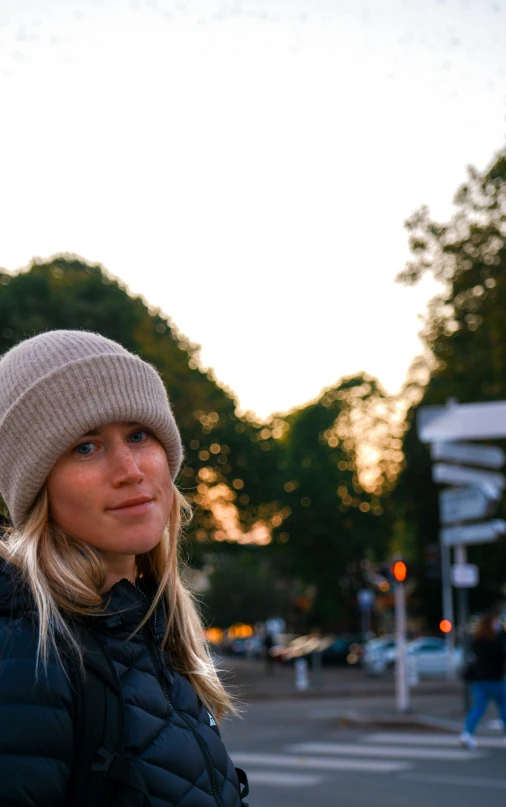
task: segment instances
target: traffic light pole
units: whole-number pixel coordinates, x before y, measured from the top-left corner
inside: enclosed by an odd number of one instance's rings
[[[442,593],[443,619],[448,621],[451,626],[451,630],[447,632],[446,639],[447,651],[452,652],[455,646],[455,631],[454,627],[455,623],[454,617],[453,596],[451,581],[451,553],[450,548],[441,541],[440,548],[441,565]]]
[[[405,588],[403,582],[395,582],[395,603],[396,625],[397,654],[396,675],[396,698],[397,710],[402,713],[408,712],[410,707],[409,689],[407,679],[406,648],[406,611]]]

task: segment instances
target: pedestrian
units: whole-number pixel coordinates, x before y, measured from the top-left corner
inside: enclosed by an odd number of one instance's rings
[[[271,632],[266,628],[263,640],[264,653],[266,665],[265,668],[267,674],[272,674],[274,671],[274,664],[275,664],[273,656],[271,655],[271,651],[275,644],[274,638]]]
[[[234,707],[215,670],[194,603],[180,576],[178,550],[181,528],[191,515],[190,505],[174,485],[182,460],[182,444],[163,382],[154,367],[102,335],[84,331],[62,330],[46,332],[18,343],[0,359],[0,493],[9,511],[11,524],[0,539],[0,804],[21,807],[99,807],[103,805],[155,807],[240,807],[246,791],[222,743],[217,722]]]
[[[470,683],[472,693],[473,703],[471,708],[467,715],[464,729],[459,738],[460,743],[470,750],[477,747],[477,742],[474,736],[477,726],[484,714],[490,701],[494,701],[497,705],[501,719],[503,723],[506,741],[506,692],[504,679],[506,654],[500,621],[494,613],[486,612],[482,616],[478,624],[474,638],[471,644],[471,658],[464,672],[464,676]]]

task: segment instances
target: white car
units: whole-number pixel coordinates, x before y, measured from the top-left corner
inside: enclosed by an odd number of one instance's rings
[[[423,637],[407,643],[407,653],[408,663],[412,663],[418,677],[445,676],[449,674],[457,675],[463,666],[463,658],[462,647],[448,649],[445,639],[434,637]]]
[[[362,659],[362,663],[366,674],[371,676],[376,675],[382,675],[394,666],[396,650],[396,643],[395,638],[389,637],[384,637],[371,640],[366,643],[364,647],[364,653]]]
[[[406,648],[407,663],[413,674],[418,678],[436,676],[444,677],[450,674],[457,675],[462,668],[463,656],[461,648],[455,648],[449,652],[445,639],[434,637],[423,637],[407,643]],[[363,659],[363,665],[367,675],[383,675],[389,671],[394,672],[397,652],[395,638],[385,637],[381,639],[374,639],[366,644]]]

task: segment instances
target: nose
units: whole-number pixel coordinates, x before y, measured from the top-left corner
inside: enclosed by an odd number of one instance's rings
[[[110,457],[111,480],[114,487],[120,487],[126,484],[136,484],[140,482],[144,479],[144,474],[138,464],[132,451],[128,445],[122,445],[115,448]]]

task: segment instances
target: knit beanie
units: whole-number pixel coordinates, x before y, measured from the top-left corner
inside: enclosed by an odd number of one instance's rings
[[[21,342],[7,352],[0,360],[0,494],[8,507],[13,524],[18,528],[26,516],[57,459],[82,435],[102,425],[114,422],[136,422],[152,430],[166,451],[171,477],[175,480],[182,460],[181,439],[172,413],[164,384],[155,368],[128,351],[119,344],[96,333],[76,330],[56,330],[46,332]]]

